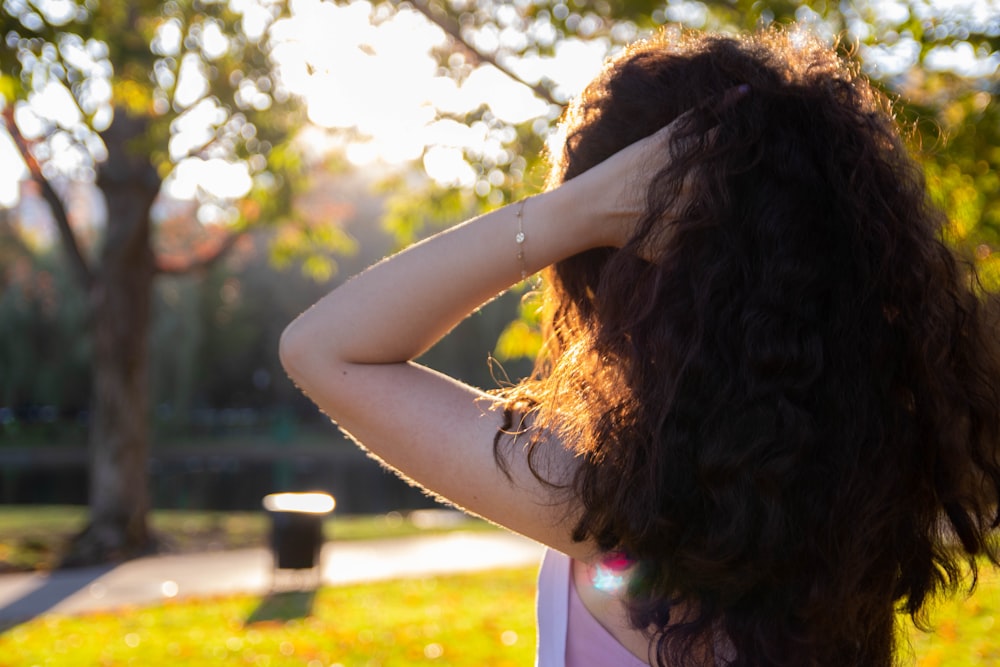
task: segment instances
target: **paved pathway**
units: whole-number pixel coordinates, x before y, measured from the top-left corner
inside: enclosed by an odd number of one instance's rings
[[[70,614],[134,604],[150,604],[168,598],[241,592],[266,593],[272,586],[272,562],[269,550],[260,548],[223,552],[148,557],[130,561],[115,567],[82,568],[43,574],[10,574],[0,576],[0,630],[44,613]],[[355,542],[332,542],[324,546],[321,574],[323,583],[329,585],[537,564],[543,551],[541,545],[522,537],[498,531],[494,532],[457,532],[434,536]]]

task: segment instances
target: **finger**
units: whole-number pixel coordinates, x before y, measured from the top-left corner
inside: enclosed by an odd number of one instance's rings
[[[750,86],[746,83],[726,89],[719,95],[712,96],[704,100],[693,109],[691,111],[697,110],[702,118],[707,118],[716,123],[720,121],[725,111],[746,97],[750,92]]]
[[[725,90],[720,96],[714,96],[687,110],[665,126],[654,133],[654,137],[666,137],[686,124],[695,120],[695,118],[706,111],[710,112],[713,119],[718,120],[723,111],[749,95],[751,89],[748,84],[741,84]]]
[[[749,84],[741,84],[735,87],[727,89],[723,94],[721,99],[716,107],[716,111],[722,111],[731,106],[740,100],[749,95],[751,89]]]

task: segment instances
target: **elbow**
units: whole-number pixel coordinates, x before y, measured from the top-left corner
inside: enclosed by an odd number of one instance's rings
[[[279,360],[290,380],[323,411],[332,416],[344,399],[344,383],[339,381],[344,369],[344,363],[340,361],[337,348],[329,342],[332,336],[308,317],[301,317],[287,326],[281,334],[278,345]]]
[[[308,366],[305,360],[308,355],[308,347],[303,334],[300,320],[295,320],[286,327],[280,336],[278,350],[280,362],[288,376],[297,384],[301,384],[303,379],[302,374]]]
[[[278,354],[280,362],[289,378],[308,394],[320,384],[329,385],[329,378],[338,374],[348,363],[344,356],[344,346],[337,334],[335,327],[325,326],[323,321],[307,311],[290,323],[281,333],[278,344]]]

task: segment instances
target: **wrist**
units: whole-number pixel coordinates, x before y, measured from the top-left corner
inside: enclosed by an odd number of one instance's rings
[[[527,255],[531,255],[531,236],[537,234],[556,237],[562,249],[548,264],[594,248],[618,245],[606,217],[601,214],[600,206],[594,204],[593,197],[577,188],[569,186],[568,182],[557,187],[531,197],[526,203],[523,213],[523,222]]]

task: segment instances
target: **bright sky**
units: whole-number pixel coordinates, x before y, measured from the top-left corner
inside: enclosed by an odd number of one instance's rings
[[[25,167],[9,137],[5,132],[0,132],[0,206],[10,206],[17,202],[19,186],[18,181],[25,176]]]
[[[443,182],[471,186],[475,176],[462,158],[463,147],[479,151],[502,150],[501,143],[489,135],[485,123],[468,126],[442,116],[450,113],[462,114],[486,103],[497,118],[514,124],[547,115],[548,105],[492,66],[477,67],[461,84],[439,73],[431,48],[445,45],[445,34],[414,11],[404,11],[374,27],[369,20],[371,6],[365,1],[343,6],[317,0],[293,0],[294,18],[280,26],[274,33],[279,45],[275,56],[282,64],[282,77],[289,87],[306,98],[311,122],[321,128],[353,129],[362,136],[345,147],[348,159],[359,167],[373,163],[405,164],[424,156],[423,165],[431,177]],[[557,45],[555,56],[514,62],[520,76],[534,83],[544,75],[556,81],[569,96],[580,90],[598,71],[608,50],[605,42],[584,43],[576,40]],[[500,34],[494,38],[499,41],[524,39],[520,34]]]
[[[476,68],[460,85],[440,74],[430,49],[445,42],[445,34],[414,11],[402,11],[374,27],[370,21],[371,4],[361,1],[344,6],[318,0],[292,0],[293,17],[274,27],[275,55],[288,88],[306,99],[309,118],[317,129],[351,129],[352,140],[343,147],[349,160],[358,166],[407,164],[422,156],[428,175],[444,183],[471,185],[476,176],[461,157],[463,148],[500,151],[502,147],[483,122],[469,126],[441,117],[438,112],[462,114],[486,103],[499,119],[518,122],[546,115],[549,107],[525,88],[490,66]],[[558,82],[567,95],[577,92],[598,71],[606,54],[606,44],[574,41],[559,45],[553,58],[525,60],[517,64],[520,75],[535,80],[544,75]],[[167,184],[173,196],[190,197],[207,184],[216,196],[239,197],[249,189],[250,179],[245,168],[218,160],[183,160]],[[25,177],[24,166],[6,133],[0,133],[0,205],[9,205],[17,201],[17,179]],[[186,148],[203,142],[204,119],[217,111],[209,104],[195,106],[185,116],[187,131],[171,140],[171,153],[181,155]],[[60,96],[66,92],[47,89],[35,102],[52,117],[76,113]],[[182,66],[177,96],[196,99],[202,84],[196,77],[186,77]],[[176,28],[168,23],[158,36],[159,47],[169,51],[177,46]],[[310,142],[334,146],[328,132],[308,131]],[[23,112],[18,115],[19,124],[30,136],[34,118]]]
[[[485,102],[499,119],[516,122],[545,116],[549,111],[545,103],[492,67],[477,67],[460,85],[440,74],[430,49],[445,42],[445,34],[414,11],[402,11],[375,26],[370,22],[371,4],[360,0],[347,5],[311,0],[291,0],[293,17],[275,27],[276,54],[286,86],[305,98],[314,129],[307,133],[312,148],[331,146],[330,134],[320,129],[350,129],[352,139],[342,146],[349,160],[357,166],[407,164],[422,156],[426,173],[440,182],[471,186],[476,176],[462,158],[464,148],[485,154],[504,150],[501,142],[483,122],[466,125],[439,116],[439,112],[465,113]],[[543,75],[559,83],[561,92],[571,97],[597,73],[607,52],[606,42],[571,41],[558,44],[553,57],[526,59],[513,64],[524,79],[535,82]],[[173,195],[188,198],[207,185],[219,197],[239,197],[251,187],[247,169],[218,159],[182,161],[168,184]],[[938,49],[927,56],[927,66],[980,75],[997,69],[998,58],[976,60],[971,46],[960,43],[956,48]],[[0,206],[17,201],[17,179],[24,177],[24,166],[6,134],[0,131]],[[917,56],[913,39],[902,38],[874,47],[880,74],[905,71]],[[185,116],[186,131],[171,140],[171,154],[182,155],[187,148],[204,142],[205,119],[221,111],[206,103],[195,105]],[[997,0],[938,0],[935,7],[945,7],[973,20],[988,20]],[[78,113],[59,98],[67,92],[50,86],[35,100],[51,117]],[[666,19],[697,22],[699,2],[672,1]],[[204,83],[181,66],[177,96],[196,100]],[[898,21],[907,8],[897,0],[879,0],[872,4],[888,25]],[[167,23],[158,35],[157,48],[166,52],[180,49],[180,28]],[[485,48],[508,42],[515,47],[523,35],[506,29],[486,38]],[[208,48],[225,49],[225,36],[206,34]],[[20,127],[30,134],[33,118],[22,111],[18,116]],[[98,81],[92,93],[97,100],[111,92]],[[253,0],[230,0],[234,7],[254,8]],[[249,8],[246,20],[251,27],[255,18]],[[73,151],[65,151],[63,159],[72,160]]]

